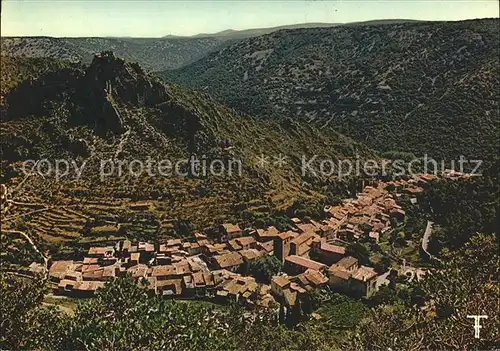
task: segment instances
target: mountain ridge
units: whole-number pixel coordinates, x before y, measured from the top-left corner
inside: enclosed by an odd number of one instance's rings
[[[177,70],[163,72],[162,77],[169,81],[209,94],[223,103],[250,115],[271,118],[279,114],[321,125],[330,125],[340,132],[383,152],[404,151],[444,159],[462,155],[473,158],[491,156],[498,145],[497,129],[498,113],[497,75],[498,69],[498,18],[455,22],[422,22],[373,26],[339,26],[331,28],[301,29],[282,31],[234,43],[196,62]]]
[[[227,30],[212,34],[202,33],[191,36],[168,35],[163,37],[155,38],[129,37],[70,37],[28,36],[21,37],[9,36],[0,38],[2,55],[7,56],[46,57],[74,62],[82,62],[90,65],[94,53],[107,50],[112,50],[119,56],[129,61],[135,61],[149,71],[157,71],[178,68],[202,58],[208,53],[221,49],[226,45],[238,40],[270,33],[275,31],[295,28],[333,26],[338,24],[320,23],[303,23],[275,27],[240,30]],[[347,25],[358,25],[358,23],[352,23]],[[391,20],[395,21],[409,21],[407,20]],[[380,20],[384,22],[389,20]]]

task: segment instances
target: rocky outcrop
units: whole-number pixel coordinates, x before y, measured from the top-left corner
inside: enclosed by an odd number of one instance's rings
[[[81,105],[85,107],[84,111],[80,114],[80,122],[95,126],[98,132],[109,132],[120,133],[124,132],[124,118],[121,113],[118,105],[123,103],[139,107],[150,107],[167,100],[168,96],[165,86],[145,73],[138,64],[126,62],[122,59],[117,57],[110,51],[95,54],[94,59],[86,71],[77,90],[77,98],[81,100]]]

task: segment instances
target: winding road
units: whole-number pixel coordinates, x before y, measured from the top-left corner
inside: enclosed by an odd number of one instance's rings
[[[434,222],[430,221],[427,221],[427,225],[422,239],[422,247],[423,251],[427,254],[430,259],[435,260],[441,263],[442,263],[442,260],[432,255],[428,250],[428,246],[430,238],[432,231],[432,229]]]
[[[424,234],[422,240],[422,248],[430,257],[432,256],[428,251],[428,247],[429,241],[432,231],[433,222],[431,221],[427,221],[426,230],[425,228]]]

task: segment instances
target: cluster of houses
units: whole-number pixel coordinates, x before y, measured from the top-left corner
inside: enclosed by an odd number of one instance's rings
[[[109,247],[91,247],[82,261],[54,261],[48,270],[49,278],[56,284],[58,293],[80,296],[90,296],[108,280],[128,274],[152,294],[182,297],[207,297],[222,301],[231,300],[265,306],[278,302],[290,307],[304,294],[319,287],[327,285],[336,290],[369,298],[377,289],[377,273],[370,267],[359,265],[358,260],[346,254],[346,244],[364,237],[378,242],[380,235],[390,227],[391,217],[396,220],[404,218],[405,212],[396,202],[392,193],[388,190],[389,186],[416,197],[423,190],[422,183],[432,180],[432,176],[424,175],[394,184],[381,182],[372,186],[366,186],[356,199],[347,200],[341,205],[325,207],[327,218],[322,221],[291,219],[291,231],[281,232],[273,226],[265,229],[241,228],[236,224],[224,224],[219,227],[220,241],[209,240],[206,235],[199,233],[188,239],[171,239],[159,244],[125,240]],[[239,268],[267,255],[273,255],[282,262],[284,274],[273,277],[270,285],[257,282],[254,278],[239,273]]]

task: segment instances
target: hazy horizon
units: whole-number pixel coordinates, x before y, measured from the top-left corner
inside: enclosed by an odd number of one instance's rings
[[[254,1],[182,1],[124,1],[110,0],[106,1],[78,0],[3,0],[2,5],[1,28],[2,36],[94,37],[112,37],[151,38],[169,36],[191,36],[199,34],[212,34],[227,30],[242,30],[308,23],[328,23],[332,24],[396,19],[434,21],[455,21],[479,18],[498,18],[498,2],[494,0],[401,1],[397,0],[381,1],[274,1],[270,2]]]

